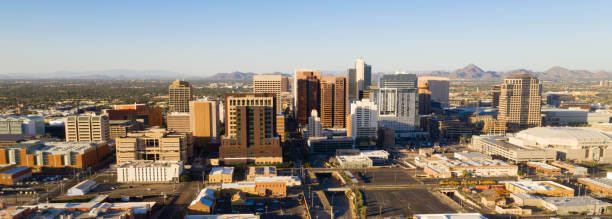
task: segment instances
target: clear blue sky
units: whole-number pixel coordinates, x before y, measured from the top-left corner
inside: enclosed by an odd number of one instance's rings
[[[543,1],[459,1],[253,1],[182,1],[178,4],[167,1],[9,1],[0,3],[0,73],[103,70],[112,69],[144,69],[167,70],[199,75],[236,71],[271,72],[277,71],[290,72],[297,68],[342,71],[351,66],[355,58],[364,57],[375,71],[453,70],[472,63],[489,70],[507,70],[521,68],[544,70],[556,65],[574,69],[601,70],[612,70],[612,1]]]

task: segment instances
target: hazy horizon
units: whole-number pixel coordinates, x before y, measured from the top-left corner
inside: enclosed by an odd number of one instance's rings
[[[526,69],[541,72],[555,66],[576,70],[601,71],[612,71],[611,57],[607,52],[612,50],[612,15],[606,10],[612,7],[612,1],[415,1],[333,1],[286,2],[282,1],[231,2],[223,1],[183,1],[177,4],[158,1],[114,1],[94,2],[72,1],[39,1],[21,2],[4,2],[0,10],[0,41],[3,45],[0,51],[0,74],[103,71],[115,69],[169,71],[202,77],[236,71],[262,73],[282,72],[291,74],[294,69],[309,68],[332,72],[341,72],[352,66],[356,58],[362,57],[373,66],[373,72],[392,72],[397,71],[420,72],[441,70],[452,71],[473,63],[484,70],[503,71]]]

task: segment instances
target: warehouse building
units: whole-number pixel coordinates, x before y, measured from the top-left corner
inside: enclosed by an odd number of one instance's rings
[[[249,181],[253,181],[256,177],[266,177],[277,176],[276,167],[270,166],[250,166],[249,169],[247,176],[247,180]]]
[[[549,196],[566,197],[570,197],[574,196],[574,189],[568,187],[552,181],[540,181],[522,180],[517,181],[506,181],[505,184],[506,190],[507,190],[513,193],[523,193],[544,195]]]
[[[423,166],[425,173],[434,178],[440,178],[459,177],[468,174],[472,176],[488,177],[509,176],[516,176],[519,168],[515,165],[511,165],[500,160],[493,160],[489,159],[485,160],[461,160],[454,158],[448,158],[438,154],[428,158],[420,157],[421,156],[415,158],[415,163],[419,166]]]
[[[130,161],[117,165],[117,182],[124,183],[159,183],[178,182],[178,180],[183,171],[183,161],[162,161],[140,160],[136,161]]]
[[[214,190],[209,188],[205,188],[200,191],[200,192],[187,208],[188,212],[187,214],[197,215],[198,214],[210,214],[212,211],[215,205],[215,201],[216,199]]]
[[[77,196],[84,195],[98,186],[97,182],[96,182],[92,180],[86,180],[81,182],[69,189],[68,188],[67,195],[70,196]]]
[[[14,185],[14,184],[32,176],[31,168],[29,167],[19,167],[15,165],[7,165],[0,168],[0,185]]]
[[[371,159],[366,156],[359,154],[361,155],[346,155],[336,156],[336,160],[337,160],[340,167],[343,168],[366,168],[373,167],[373,163],[372,159]]]
[[[551,165],[565,170],[568,172],[572,173],[573,175],[580,176],[584,176],[588,175],[588,169],[584,167],[571,164],[564,162],[558,161],[554,161],[556,162],[552,162]]]
[[[577,181],[582,184],[586,186],[587,188],[593,192],[595,192],[603,195],[608,196],[612,195],[612,179],[606,178],[579,178]]]
[[[553,211],[560,215],[576,214],[580,214],[584,212],[588,214],[594,214],[596,215],[609,213],[611,207],[612,209],[612,204],[587,196],[579,196],[575,197],[542,197],[542,206],[546,209]]]
[[[472,136],[472,144],[468,145],[470,149],[477,151],[490,156],[494,155],[503,157],[516,163],[521,162],[537,161],[539,162],[554,161],[556,158],[556,152],[553,150],[545,148],[540,149],[536,148],[519,146],[508,142],[508,138],[504,136],[487,136],[481,135],[481,136]]]
[[[555,175],[561,175],[561,169],[557,167],[545,163],[539,162],[527,162],[527,166],[534,168],[537,172],[542,174],[551,176]]]
[[[13,164],[30,167],[35,171],[40,171],[43,167],[50,168],[63,168],[67,167],[74,168],[85,168],[93,166],[106,157],[109,153],[108,143],[104,142],[60,142],[36,140],[30,140],[0,149],[0,165]]]

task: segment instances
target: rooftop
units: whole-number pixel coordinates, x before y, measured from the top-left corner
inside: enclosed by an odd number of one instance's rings
[[[554,144],[556,143],[560,145],[576,144],[582,142],[598,142],[606,144],[612,143],[612,138],[600,131],[593,129],[588,128],[570,127],[535,127],[537,128],[532,128],[521,131],[516,134],[516,138],[535,140],[538,144],[543,145],[548,145],[543,143],[544,140],[549,141],[546,143]]]
[[[584,181],[584,182],[593,184],[607,189],[611,189],[612,187],[612,179],[604,178],[579,178],[580,181]]]
[[[580,206],[591,205],[600,205],[598,206],[607,205],[611,205],[610,203],[606,202],[593,198],[589,196],[577,196],[573,197],[542,197],[542,200],[547,203],[551,204],[558,207]]]
[[[526,191],[538,191],[553,190],[560,189],[569,190],[573,190],[573,189],[555,182],[551,181],[536,181],[524,180],[521,180],[517,181],[508,181],[505,183],[513,185],[517,187]]]
[[[190,204],[190,206],[193,205],[200,203],[207,206],[212,206],[212,205],[214,202],[215,199],[214,192],[215,194],[214,190],[207,188],[203,188],[198,195]]]
[[[348,156],[336,156],[337,159],[341,162],[367,162],[372,160],[366,156],[360,155],[350,155]]]
[[[210,175],[221,175],[219,174],[228,175],[232,175],[234,170],[234,167],[213,167],[211,171],[210,170]]]
[[[1,173],[6,174],[10,174],[10,175],[24,171],[30,169],[30,167],[18,167],[14,168],[7,170]]]
[[[134,161],[130,161],[122,163],[117,165],[117,168],[136,168],[155,167],[168,167],[176,165],[182,166],[184,162],[180,161],[166,161],[140,160],[132,160]]]
[[[527,162],[527,164],[535,166],[541,168],[551,170],[560,170],[560,168],[544,163],[540,162]]]

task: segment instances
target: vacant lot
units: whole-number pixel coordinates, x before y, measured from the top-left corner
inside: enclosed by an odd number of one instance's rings
[[[420,184],[420,182],[414,179],[411,175],[414,174],[413,172],[408,170],[396,168],[376,168],[378,169],[358,170],[352,170],[351,173],[359,180],[359,184],[385,185],[404,184]]]
[[[384,217],[399,216],[403,216],[407,217],[414,214],[445,213],[455,212],[454,210],[448,206],[442,203],[432,194],[426,190],[422,189],[415,189],[411,190],[368,190],[364,191],[364,202],[367,207],[367,217],[378,217],[380,213]]]

